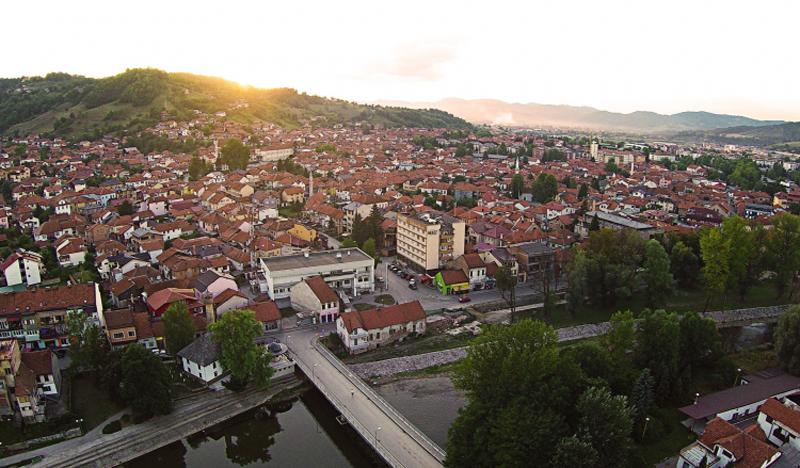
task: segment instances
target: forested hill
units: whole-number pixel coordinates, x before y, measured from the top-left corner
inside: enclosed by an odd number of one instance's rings
[[[441,110],[362,105],[340,100],[308,95],[289,88],[267,89],[245,87],[223,79],[184,73],[169,73],[154,69],[131,69],[116,76],[96,79],[62,73],[51,73],[43,77],[0,79],[0,134],[48,133],[76,138],[95,138],[103,134],[139,130],[156,122],[164,110],[172,119],[191,119],[194,109],[210,113],[224,111],[230,119],[246,123],[261,120],[288,127],[294,127],[312,119],[317,125],[347,124],[359,122],[394,127],[467,128],[469,123]]]

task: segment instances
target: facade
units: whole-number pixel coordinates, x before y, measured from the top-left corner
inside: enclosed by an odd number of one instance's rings
[[[516,244],[508,247],[508,251],[515,256],[518,267],[518,280],[523,282],[532,281],[549,281],[551,284],[555,274],[555,250],[546,244],[541,242],[528,242],[526,243]]]
[[[473,253],[463,255],[454,262],[455,267],[463,271],[468,278],[470,286],[482,286],[486,280],[487,274],[487,266],[479,254]]]
[[[254,154],[254,159],[263,162],[275,162],[287,159],[294,154],[294,147],[290,143],[285,145],[274,145],[261,149],[257,149]]]
[[[261,292],[267,293],[272,300],[276,300],[289,298],[291,287],[307,278],[320,275],[333,290],[343,290],[355,296],[360,292],[374,292],[374,260],[358,248],[347,248],[342,249],[260,259],[261,273],[260,284]]]
[[[334,323],[339,316],[340,306],[339,296],[335,293],[320,275],[303,280],[290,288],[290,298],[292,307],[297,311],[310,313],[313,317],[317,318],[320,323]]]
[[[212,341],[210,335],[206,334],[198,338],[177,353],[177,355],[181,360],[182,369],[187,373],[206,383],[211,382],[221,377],[224,372],[218,358],[220,350],[219,345]]]
[[[800,394],[794,394],[780,399],[772,398],[768,399],[761,405],[757,419],[758,425],[766,436],[766,440],[780,447],[787,443],[795,450],[800,450]]]
[[[470,281],[466,274],[461,270],[443,270],[434,275],[433,285],[444,295],[450,294],[467,293],[470,289]]]
[[[91,320],[103,324],[103,305],[99,287],[95,282],[50,288],[40,288],[0,295],[0,339],[11,338],[19,340],[21,349],[30,350],[69,346],[69,334],[66,322],[68,313],[82,313]]]
[[[410,303],[398,304],[390,307],[359,311],[346,312],[337,319],[337,333],[348,352],[354,354],[362,352],[402,340],[410,336],[417,336],[425,333],[426,327],[426,314],[418,300]]]
[[[414,267],[427,272],[440,269],[445,265],[464,254],[465,232],[465,223],[459,219],[441,212],[427,212],[421,214],[411,215],[398,214],[397,219],[397,255],[408,262]]]
[[[703,433],[699,440],[684,448],[679,454],[676,464],[676,468],[720,468],[729,466],[754,467],[765,468],[771,465],[781,457],[781,452],[774,447],[764,441],[764,434],[758,424],[742,429],[720,418],[715,418],[707,424]]]

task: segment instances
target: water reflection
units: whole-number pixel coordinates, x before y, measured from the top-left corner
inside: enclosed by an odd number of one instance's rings
[[[131,467],[151,468],[155,466],[164,467],[306,466],[319,467],[357,467],[378,466],[382,464],[375,454],[349,426],[342,426],[336,420],[337,412],[315,389],[305,393],[298,399],[280,409],[273,408],[270,414],[260,415],[254,412],[250,412],[181,441],[174,443],[143,456],[125,465]]]

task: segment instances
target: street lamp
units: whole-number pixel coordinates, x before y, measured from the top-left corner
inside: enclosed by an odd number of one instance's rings
[[[647,427],[648,424],[650,420],[650,418],[648,415],[645,419],[645,421],[642,433],[642,441],[644,438]]]
[[[75,420],[76,424],[78,424],[79,429],[83,432],[83,429],[82,424],[84,420],[82,419],[84,418],[80,418]]]
[[[376,429],[375,434],[375,438],[376,448],[379,443],[378,434],[381,429],[382,429],[379,425]]]
[[[740,374],[742,371],[742,369],[741,368],[737,368],[737,372],[735,376],[734,383],[733,385],[736,386],[738,382]]]

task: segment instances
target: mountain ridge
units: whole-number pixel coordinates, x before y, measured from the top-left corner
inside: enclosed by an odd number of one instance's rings
[[[412,109],[360,104],[343,100],[310,95],[290,88],[265,89],[241,85],[221,78],[185,73],[172,73],[150,68],[129,70],[107,78],[92,78],[64,73],[50,73],[42,77],[0,78],[0,134],[20,134],[37,133],[85,139],[94,139],[104,134],[137,132],[158,121],[162,113],[177,119],[191,119],[195,110],[210,113],[226,111],[228,117],[243,124],[264,121],[287,127],[295,127],[311,122],[321,125],[366,123],[391,127],[471,128],[467,122],[438,109]]]
[[[672,132],[710,130],[731,127],[751,126],[755,127],[788,123],[780,120],[761,120],[739,115],[719,114],[703,111],[686,111],[673,114],[662,114],[650,111],[636,111],[628,113],[611,112],[588,106],[577,106],[531,103],[511,103],[496,99],[474,99],[446,98],[432,102],[414,102],[381,100],[375,103],[398,105],[414,108],[437,108],[477,124],[491,124],[534,127],[541,126],[577,128],[604,131],[612,130],[646,132]]]

